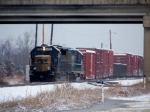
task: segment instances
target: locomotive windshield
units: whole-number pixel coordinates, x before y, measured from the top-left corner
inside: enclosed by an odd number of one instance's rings
[[[38,59],[37,62],[39,64],[47,64],[48,63],[48,59]]]
[[[35,60],[35,57],[40,56],[40,57],[43,56],[41,57],[48,55],[46,56],[50,56],[51,57],[51,61],[52,65],[57,66],[58,64],[58,59],[60,56],[59,57],[60,50],[53,46],[38,46],[32,50],[31,53],[31,63],[34,64],[32,63],[43,64],[47,64],[48,63],[46,59],[42,60],[44,59],[41,59]]]

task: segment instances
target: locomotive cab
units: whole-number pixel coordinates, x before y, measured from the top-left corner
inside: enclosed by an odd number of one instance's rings
[[[38,46],[33,49],[30,54],[31,54],[31,58],[30,71],[30,82],[42,82],[40,81],[45,82],[51,82],[55,81],[56,73],[56,72],[58,68],[59,62],[59,58],[60,50],[58,49],[54,46],[40,45],[42,46]]]

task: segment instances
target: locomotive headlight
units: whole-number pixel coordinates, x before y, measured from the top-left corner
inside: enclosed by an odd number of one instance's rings
[[[34,67],[34,70],[36,70],[36,67]]]
[[[49,70],[50,70],[50,67],[46,68]]]
[[[43,51],[47,50],[45,49],[47,48],[43,47]]]

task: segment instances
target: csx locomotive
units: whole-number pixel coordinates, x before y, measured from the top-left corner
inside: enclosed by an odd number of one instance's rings
[[[82,55],[80,51],[69,48],[66,48],[61,46],[55,45],[49,46],[45,44],[43,44],[43,45],[35,47],[31,52],[30,55],[31,55],[30,68],[30,82],[53,82],[57,80],[65,80],[72,81],[85,78],[83,74],[84,69],[83,68],[83,59]]]

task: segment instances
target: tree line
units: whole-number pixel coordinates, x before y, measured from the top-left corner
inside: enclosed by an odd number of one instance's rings
[[[25,32],[25,33],[21,35],[16,38],[15,39],[10,36],[4,39],[0,39],[0,76],[9,76],[20,75],[24,75],[25,73],[25,68],[29,63],[30,54],[31,48],[32,50],[34,46],[33,42],[34,38],[31,32]]]

